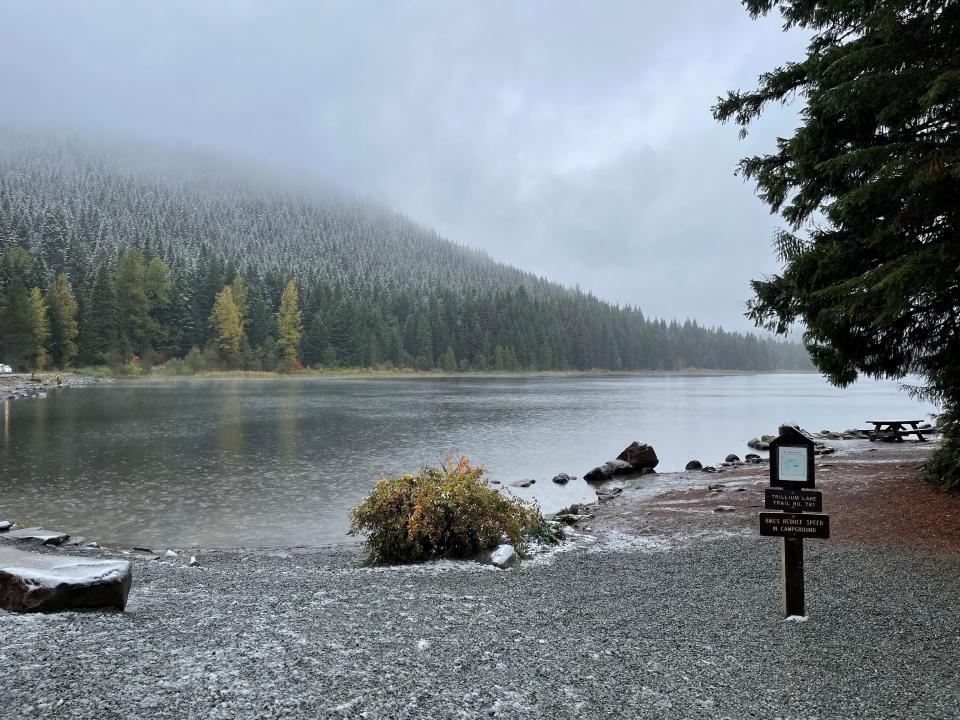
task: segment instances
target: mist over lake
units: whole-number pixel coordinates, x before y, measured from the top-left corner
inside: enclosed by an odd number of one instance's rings
[[[648,375],[473,377],[372,380],[284,379],[126,381],[49,394],[45,399],[2,401],[2,450],[5,479],[0,486],[0,514],[106,542],[146,546],[277,547],[345,541],[348,508],[363,499],[381,473],[395,474],[433,463],[452,449],[489,468],[490,478],[506,485],[529,477],[538,481],[531,489],[509,488],[509,492],[538,501],[545,512],[596,497],[582,479],[560,488],[549,480],[560,471],[581,477],[587,470],[617,455],[632,439],[650,442],[660,457],[659,471],[681,470],[690,458],[717,464],[730,452],[745,455],[749,438],[775,431],[780,421],[792,421],[814,431],[862,426],[865,420],[887,415],[925,419],[935,408],[912,399],[894,383],[862,380],[847,390],[834,389],[816,374]]]

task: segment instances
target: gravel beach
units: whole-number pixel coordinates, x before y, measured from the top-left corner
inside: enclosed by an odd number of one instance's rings
[[[960,499],[937,493],[918,480],[924,450],[884,447],[869,455],[866,442],[859,450],[823,461],[824,511],[832,513],[834,539],[807,543],[807,622],[785,622],[779,607],[779,540],[759,537],[755,525],[766,469],[713,475],[678,474],[676,490],[649,498],[638,479],[612,501],[597,506],[571,541],[506,571],[469,563],[445,562],[418,567],[375,569],[360,567],[358,545],[278,551],[185,551],[175,558],[133,558],[135,580],[125,614],[17,615],[0,611],[0,696],[6,715],[64,718],[764,718],[957,718],[960,714],[960,615],[956,610],[960,568],[956,526],[960,526]],[[908,486],[937,505],[935,518],[893,512],[905,527],[891,535],[862,515],[881,502],[884,482]],[[720,502],[734,506],[733,512],[713,512]],[[720,482],[726,487],[710,493],[705,485]]]

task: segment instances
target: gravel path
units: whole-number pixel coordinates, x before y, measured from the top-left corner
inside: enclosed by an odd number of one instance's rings
[[[360,569],[356,546],[297,552],[201,552],[199,567],[188,567],[189,553],[173,559],[135,560],[135,582],[127,613],[26,616],[0,612],[0,702],[9,717],[90,718],[591,718],[957,718],[960,714],[960,614],[955,610],[960,579],[960,555],[827,541],[807,544],[808,622],[787,624],[780,615],[778,541],[757,537],[746,514],[683,513],[650,515],[627,498],[604,505],[595,532],[506,572],[464,562],[391,569]],[[602,522],[604,512],[617,512],[617,526]]]

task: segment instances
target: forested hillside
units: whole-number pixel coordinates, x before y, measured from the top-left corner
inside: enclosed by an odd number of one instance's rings
[[[36,365],[158,363],[187,356],[191,367],[264,369],[295,366],[401,367],[486,370],[643,369],[707,368],[760,370],[810,368],[806,352],[799,345],[677,322],[647,319],[638,308],[619,307],[493,261],[485,254],[454,243],[390,211],[303,184],[297,186],[193,154],[172,158],[154,150],[63,141],[41,143],[14,138],[0,148],[0,359],[24,367]]]

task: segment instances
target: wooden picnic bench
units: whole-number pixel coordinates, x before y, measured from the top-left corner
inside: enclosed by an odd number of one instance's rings
[[[873,425],[874,429],[870,433],[870,441],[887,438],[902,443],[905,436],[916,435],[919,441],[925,441],[924,434],[931,434],[937,431],[932,427],[920,428],[921,420],[866,420],[865,422]]]

